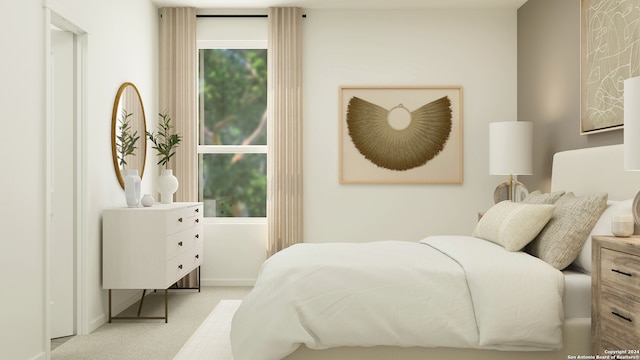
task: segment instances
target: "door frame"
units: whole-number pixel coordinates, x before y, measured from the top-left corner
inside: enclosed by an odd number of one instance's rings
[[[74,124],[74,175],[76,186],[74,193],[74,229],[75,307],[75,334],[80,335],[87,334],[89,330],[88,324],[86,292],[87,287],[86,268],[86,253],[87,225],[86,214],[88,209],[87,198],[88,161],[87,156],[87,88],[88,34],[82,28],[68,20],[64,10],[57,1],[43,0],[44,15],[45,107],[45,144],[44,148],[45,168],[45,197],[44,216],[45,220],[44,243],[44,297],[43,301],[44,313],[44,337],[46,358],[50,359],[50,334],[51,318],[50,307],[51,275],[50,271],[51,261],[51,232],[52,226],[50,216],[52,208],[52,201],[50,193],[52,182],[53,164],[50,150],[53,144],[53,134],[52,129],[54,121],[53,106],[54,99],[52,86],[53,66],[51,59],[51,27],[54,26],[74,34],[75,59]]]

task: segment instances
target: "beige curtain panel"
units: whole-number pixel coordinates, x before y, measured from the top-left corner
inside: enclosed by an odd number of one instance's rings
[[[196,8],[162,8],[160,23],[160,57],[159,62],[160,72],[159,77],[160,83],[159,94],[160,98],[159,105],[160,112],[168,111],[176,130],[181,135],[182,140],[170,165],[179,181],[179,187],[175,196],[175,201],[197,201],[197,117],[197,58],[196,35]]]
[[[159,94],[160,98],[159,103],[160,112],[167,112],[171,118],[176,132],[181,135],[182,139],[169,166],[173,171],[179,182],[179,186],[175,196],[175,201],[197,201],[197,134],[197,58],[196,35],[196,8],[162,8],[160,21]],[[184,288],[191,288],[197,286],[197,270],[195,270],[178,282],[178,286]]]
[[[303,242],[302,160],[302,10],[298,8],[269,8],[268,13],[268,128],[268,192],[267,207],[268,229],[268,246],[267,251],[269,256],[295,243]]]

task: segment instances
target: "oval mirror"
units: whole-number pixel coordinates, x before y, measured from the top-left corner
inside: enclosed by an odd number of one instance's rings
[[[122,188],[124,188],[124,184],[123,175],[126,170],[137,170],[141,179],[144,172],[146,156],[146,119],[143,104],[139,92],[135,85],[129,82],[125,82],[119,87],[114,103],[112,114],[112,132],[111,137],[113,162],[117,178]]]

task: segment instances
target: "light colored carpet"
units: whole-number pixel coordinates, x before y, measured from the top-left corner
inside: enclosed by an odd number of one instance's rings
[[[113,359],[124,360],[171,360],[180,350],[221,300],[235,299],[240,300],[250,291],[251,287],[203,287],[201,294],[193,290],[177,290],[169,292],[169,321],[165,324],[163,320],[115,320],[111,323],[106,323],[88,335],[75,336],[51,352],[51,360],[109,360]],[[164,312],[164,292],[147,295],[142,311],[142,316],[161,316]],[[136,303],[119,315],[124,316],[137,314],[137,304]],[[208,359],[217,359],[212,356]]]
[[[221,300],[204,322],[200,326],[174,358],[174,360],[206,360],[210,359],[223,360],[233,360],[229,335],[232,319],[235,312],[241,303],[241,300]]]

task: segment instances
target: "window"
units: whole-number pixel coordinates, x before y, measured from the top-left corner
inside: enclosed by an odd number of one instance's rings
[[[199,200],[205,203],[205,216],[228,217],[266,217],[267,129],[266,120],[267,100],[267,58],[266,41],[257,46],[255,42],[250,42],[247,47],[238,42],[231,46],[226,42],[222,44],[214,42],[199,43],[198,47],[199,69],[199,115],[199,138],[198,153],[199,175]]]

